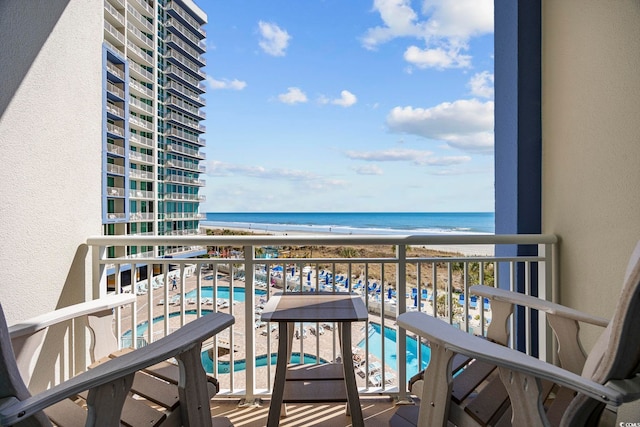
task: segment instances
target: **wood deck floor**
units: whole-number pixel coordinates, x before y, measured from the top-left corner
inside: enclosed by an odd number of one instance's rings
[[[346,427],[351,426],[351,418],[345,415],[345,403],[328,404],[287,404],[287,416],[281,418],[280,427],[310,427],[314,426],[331,427]],[[266,426],[269,408],[269,400],[264,400],[260,406],[252,406],[244,407],[239,405],[239,401],[235,399],[213,399],[211,405],[212,415],[228,417],[235,427],[261,427]],[[375,398],[361,397],[361,404],[366,427],[387,427],[389,418],[394,414],[396,407],[393,401],[389,398]]]

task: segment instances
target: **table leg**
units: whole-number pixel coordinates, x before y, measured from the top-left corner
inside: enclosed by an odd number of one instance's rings
[[[274,384],[269,410],[267,426],[270,427],[276,427],[279,425],[286,377],[286,373],[288,361],[287,359],[289,343],[288,334],[288,322],[279,322],[278,354],[276,368]]]
[[[364,427],[364,423],[361,406],[359,401],[358,390],[356,382],[353,361],[351,335],[351,322],[343,322],[341,325],[341,340],[343,364],[344,375],[344,379],[347,391],[348,406],[351,413],[352,425],[354,427]]]

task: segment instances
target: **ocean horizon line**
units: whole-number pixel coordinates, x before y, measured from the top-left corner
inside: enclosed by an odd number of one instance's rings
[[[205,226],[237,228],[265,231],[292,231],[349,234],[392,234],[396,235],[427,234],[494,234],[494,212],[345,212],[341,213],[333,212],[233,212],[227,213],[209,212],[201,223]]]

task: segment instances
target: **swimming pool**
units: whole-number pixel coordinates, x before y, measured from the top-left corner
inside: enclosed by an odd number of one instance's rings
[[[213,373],[213,362],[209,356],[208,350],[201,353],[203,366],[206,372]],[[225,374],[230,372],[230,362],[226,361],[218,361],[218,374]],[[268,365],[268,356],[266,355],[256,356],[256,367],[262,367]],[[241,371],[246,369],[246,360],[244,359],[234,361],[234,372]],[[305,352],[302,363],[309,364],[316,363],[316,356],[307,354]],[[293,352],[291,358],[290,362],[296,364],[300,363],[300,352]],[[277,353],[271,353],[271,360],[270,362],[274,367],[277,362]],[[329,362],[321,358],[319,363],[327,363]]]
[[[384,339],[382,338],[381,329],[381,325],[376,323],[370,323],[368,332],[369,340],[369,352],[378,358],[382,360],[382,347],[384,344],[384,361],[387,366],[397,371],[396,339],[397,335],[397,331],[393,328],[385,326]],[[420,345],[422,357],[421,361],[418,360],[418,344],[416,339],[408,336],[406,340],[406,360],[407,378],[410,378],[421,370],[425,369],[429,362],[430,358],[430,350],[428,346],[422,343]],[[362,340],[358,345],[358,347],[365,349],[366,340]]]
[[[233,287],[233,300],[239,302],[245,302],[245,288],[241,287]],[[230,295],[229,286],[217,286],[217,293],[216,297],[220,299],[229,299]],[[213,286],[202,286],[201,291],[202,298],[213,298]],[[185,294],[185,298],[197,298],[197,290],[193,290]],[[255,290],[254,292],[256,296],[263,296],[267,294],[267,290]]]
[[[137,336],[140,337],[146,338],[146,333],[148,329],[148,321],[144,321],[139,323],[136,329],[137,331]],[[154,325],[159,322],[164,320],[164,315],[154,317],[153,321]],[[122,334],[122,338],[130,339],[131,335],[131,329]],[[194,310],[185,310],[185,315],[196,315],[198,311]],[[173,312],[169,314],[169,318],[180,316],[180,312]],[[208,314],[213,311],[209,309],[202,309],[201,311],[202,315]]]

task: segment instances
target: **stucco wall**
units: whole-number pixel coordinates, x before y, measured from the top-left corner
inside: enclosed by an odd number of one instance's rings
[[[543,231],[561,236],[559,272],[562,302],[567,305],[609,318],[614,310],[629,255],[640,236],[640,3],[636,0],[545,0],[543,4],[542,117],[543,135]],[[583,334],[588,347],[592,344],[596,331],[586,330]]]
[[[89,280],[90,270],[86,268],[82,245],[88,236],[101,233],[101,83],[103,8],[103,0],[30,0],[28,7],[23,0],[2,0],[0,5],[0,154],[0,298],[9,324],[85,298],[85,280]]]

